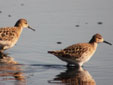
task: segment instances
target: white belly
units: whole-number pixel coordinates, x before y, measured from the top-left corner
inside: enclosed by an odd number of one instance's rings
[[[8,49],[12,47],[16,44],[17,40],[13,41],[14,42],[10,41],[0,41],[0,45],[4,51],[5,50]]]

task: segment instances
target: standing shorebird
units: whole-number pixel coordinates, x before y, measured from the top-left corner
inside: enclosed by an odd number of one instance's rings
[[[33,30],[34,31],[36,30],[32,28],[28,25],[27,20],[23,19],[19,19],[16,23],[14,27],[10,27],[0,28],[0,52],[4,52],[3,51],[14,46],[18,40],[20,36],[23,29],[24,28],[28,28]]]
[[[56,51],[49,51],[47,52],[56,56],[63,61],[67,62],[68,63],[67,66],[72,66],[73,65],[78,66],[82,66],[83,64],[84,63],[88,61],[92,56],[95,52],[98,44],[99,43],[103,42],[108,44],[111,45],[112,45],[112,44],[104,40],[102,36],[99,34],[95,34],[89,42],[90,43],[80,43],[72,45],[62,50]]]

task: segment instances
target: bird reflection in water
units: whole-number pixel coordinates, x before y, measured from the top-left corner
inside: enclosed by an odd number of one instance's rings
[[[57,77],[52,80],[49,80],[48,83],[56,84],[71,85],[96,85],[96,83],[94,79],[92,77],[89,72],[81,67],[77,68],[73,67],[71,67],[67,68],[68,69],[64,72],[61,72],[60,74],[56,76]]]
[[[15,81],[16,85],[25,85],[25,83],[25,81],[26,83],[25,78],[22,71],[21,66],[22,65],[20,65],[15,61],[14,60],[12,57],[8,56],[8,54],[0,53],[0,81],[8,81],[6,80],[10,81],[8,80],[13,81]],[[2,82],[0,82],[0,85],[1,85]],[[24,84],[22,84],[23,82]]]

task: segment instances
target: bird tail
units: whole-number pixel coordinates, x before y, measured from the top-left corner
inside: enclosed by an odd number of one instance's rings
[[[59,56],[63,54],[63,52],[61,50],[57,51],[59,50],[55,51],[49,51],[47,52],[56,56]]]
[[[48,51],[48,53],[52,54],[56,54],[56,52],[54,51]]]
[[[49,51],[47,52],[56,56],[60,54],[62,52],[58,51]]]

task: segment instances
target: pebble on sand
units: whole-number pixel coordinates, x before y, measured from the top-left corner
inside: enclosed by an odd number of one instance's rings
[[[75,27],[80,27],[80,25],[75,25]]]
[[[9,13],[8,17],[12,17]]]
[[[0,11],[1,14],[3,12],[1,11]]]
[[[22,6],[24,6],[24,3],[19,4]]]
[[[57,42],[57,44],[62,44],[62,42]]]
[[[104,23],[102,22],[97,22],[97,24],[101,25],[102,24]]]

